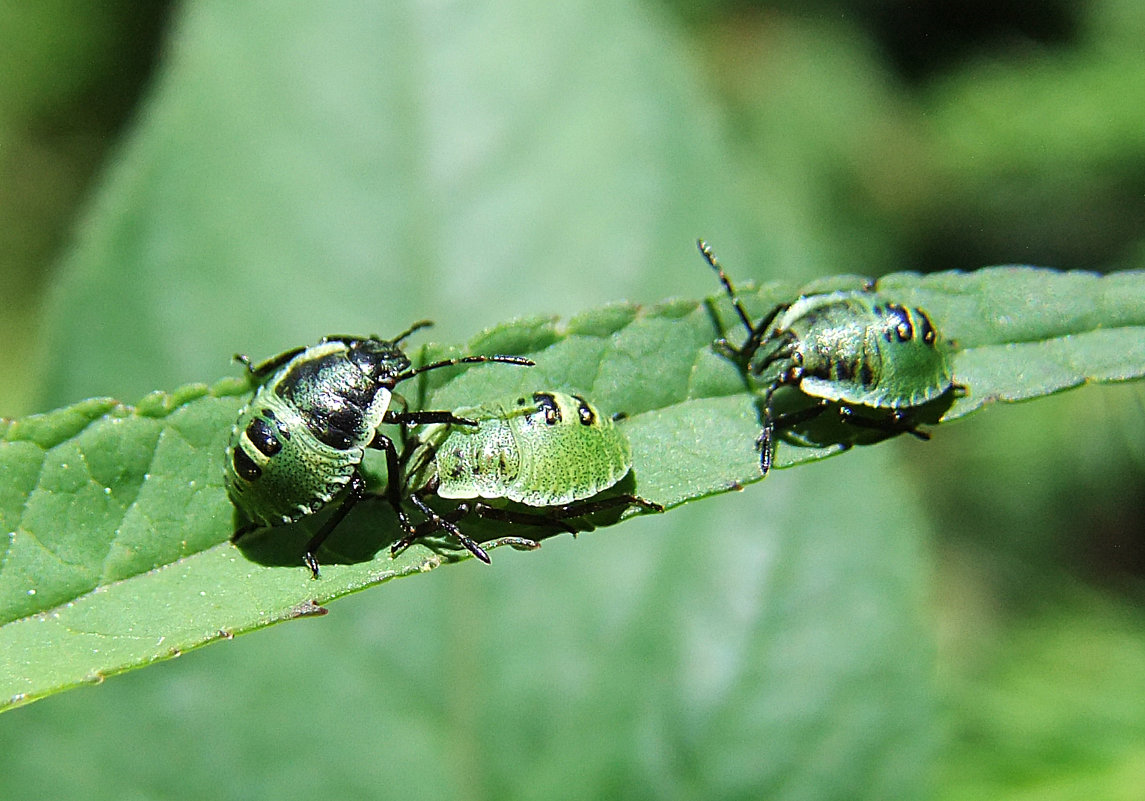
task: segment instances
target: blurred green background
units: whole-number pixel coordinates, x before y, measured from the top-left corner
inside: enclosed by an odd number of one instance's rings
[[[569,314],[611,301],[705,296],[717,290],[693,243],[706,236],[738,280],[1023,264],[1104,271],[1145,267],[1145,11],[1139,0],[961,2],[884,0],[748,3],[422,3],[293,5],[209,0],[179,4],[0,3],[0,343],[0,415],[16,416],[107,393],[131,402],[149,390],[233,374],[232,352],[264,356],[334,331],[394,333],[421,316],[436,318],[435,340],[463,341],[485,326],[522,314]],[[893,441],[610,531],[401,581],[334,604],[328,617],[282,626],[0,715],[0,792],[6,798],[310,798],[320,793],[387,798],[1138,798],[1145,783],[1145,547],[1145,402],[1140,385],[1086,388],[1028,405],[991,409],[922,442]]]

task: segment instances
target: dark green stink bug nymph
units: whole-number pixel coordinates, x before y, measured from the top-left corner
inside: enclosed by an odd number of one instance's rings
[[[638,506],[661,513],[663,506],[630,494],[594,497],[617,484],[632,468],[631,446],[626,435],[614,424],[613,418],[602,416],[595,406],[582,397],[559,392],[537,392],[525,397],[515,397],[454,411],[458,417],[476,422],[473,427],[448,423],[426,426],[404,456],[406,498],[427,516],[427,522],[394,546],[395,552],[434,530],[445,529],[474,551],[475,544],[457,528],[455,521],[470,513],[515,524],[558,526],[576,532],[566,521],[618,506]],[[431,496],[462,501],[448,513],[440,516],[426,501]],[[523,511],[484,502],[506,500],[538,511]]]
[[[359,468],[366,447],[386,452],[388,478],[386,496],[407,532],[413,528],[402,508],[397,451],[391,439],[377,430],[382,424],[419,425],[433,423],[473,426],[473,422],[444,411],[390,411],[394,386],[423,372],[460,363],[495,362],[532,366],[531,360],[512,356],[472,356],[450,359],[415,368],[399,345],[415,331],[431,324],[422,320],[391,341],[375,337],[329,336],[313,347],[289,350],[255,366],[244,357],[237,357],[261,384],[250,402],[241,409],[232,432],[225,459],[225,482],[230,498],[251,523],[234,534],[233,540],[258,527],[291,524],[317,512],[341,495],[341,503],[308,543],[304,562],[318,577],[317,549],[358,501],[366,497],[366,484]]]
[[[716,272],[749,336],[738,348],[721,338],[713,346],[754,378],[763,378],[763,426],[758,442],[761,454],[761,470],[765,475],[772,464],[774,432],[811,419],[834,403],[844,421],[894,434],[908,433],[925,440],[930,436],[917,428],[916,412],[924,405],[960,387],[954,383],[947,342],[941,338],[925,310],[904,306],[870,288],[810,295],[778,305],[754,325],[709,246],[701,240],[698,244],[705,259]],[[783,386],[794,386],[818,402],[809,408],[777,417],[774,408],[774,393]],[[875,414],[858,414],[861,408]]]

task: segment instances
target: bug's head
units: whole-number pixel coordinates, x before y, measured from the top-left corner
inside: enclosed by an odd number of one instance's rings
[[[350,346],[347,356],[364,374],[379,382],[385,381],[401,373],[410,367],[411,363],[408,357],[399,347],[398,340],[392,341],[371,338],[355,342]]]

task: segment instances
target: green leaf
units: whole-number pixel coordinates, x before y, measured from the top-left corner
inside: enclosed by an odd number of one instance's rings
[[[690,243],[708,237],[737,277],[800,279],[841,270],[872,271],[929,260],[970,268],[991,262],[953,246],[922,260],[910,221],[950,195],[912,141],[931,124],[858,27],[844,21],[829,39],[783,15],[760,17],[764,48],[738,17],[721,53],[699,28],[674,27],[659,5],[501,2],[472,5],[326,3],[279,6],[237,0],[184,3],[162,51],[162,66],[79,226],[74,249],[51,276],[45,348],[16,349],[42,383],[39,410],[99,394],[127,398],[225,373],[234,350],[264,356],[336,331],[394,333],[422,316],[437,319],[436,340],[459,343],[491,323],[533,313],[574,315],[621,298],[645,304],[714,292],[711,274]],[[1007,453],[972,442],[977,420],[921,443],[908,438],[799,471],[780,470],[749,491],[638,518],[598,535],[550,539],[539,554],[496,551],[491,567],[472,563],[335,604],[326,618],[271,630],[0,716],[4,787],[12,796],[241,798],[253,788],[282,799],[325,793],[351,797],[707,797],[852,799],[924,797],[942,722],[935,717],[931,575],[936,494],[965,510],[964,484],[945,458],[960,446],[984,461]],[[329,574],[385,545],[366,508],[334,539]],[[302,532],[237,552],[238,563],[295,577]],[[717,85],[732,81],[785,97],[726,114]],[[1041,229],[988,227],[994,248],[1036,246]],[[1035,428],[1043,448],[1076,422],[1064,415]],[[1046,202],[1072,197],[1077,172],[1048,163],[1064,189]],[[1135,160],[1130,151],[1103,168],[1120,183]],[[1077,392],[1088,413],[1116,393]],[[1062,217],[1076,224],[1109,227],[1101,214]],[[992,178],[985,188],[996,209],[1010,202]],[[1004,542],[1010,530],[982,524],[982,537]],[[745,45],[759,53],[758,70],[743,71]],[[753,137],[750,120],[760,120],[779,137]],[[744,452],[758,424],[746,407]],[[1110,250],[1077,263],[1108,263]]]
[[[268,533],[240,549],[227,542],[236,522],[222,485],[222,462],[231,426],[248,387],[242,379],[146,397],[134,410],[104,398],[7,424],[0,447],[0,472],[6,478],[0,520],[9,540],[0,575],[0,695],[10,705],[188,650],[201,644],[317,611],[319,604],[392,578],[423,572],[459,556],[418,545],[394,560],[386,547],[399,533],[384,504],[365,504],[331,540],[321,581],[311,582],[298,558],[312,521]],[[674,301],[647,308],[617,304],[561,322],[538,319],[502,324],[478,336],[465,351],[529,354],[538,364],[528,369],[491,365],[426,374],[427,408],[451,409],[517,393],[556,389],[587,395],[607,411],[623,411],[634,454],[634,492],[669,507],[758,481],[757,407],[737,368],[710,347],[730,309],[725,301]],[[1102,276],[1023,268],[995,268],[975,273],[886,277],[879,288],[928,310],[940,331],[955,331],[955,376],[966,390],[946,415],[958,418],[994,400],[1023,400],[1084,383],[1141,378],[1145,369],[1145,272]],[[780,444],[778,467],[819,459],[838,449]],[[758,311],[793,297],[792,290],[771,284],[746,297]],[[459,350],[437,348],[422,354],[427,361]]]
[[[1017,402],[1089,383],[1121,381],[1141,378],[1145,371],[1145,271],[1127,271],[1106,276],[1082,271],[1060,272],[1022,267],[997,267],[970,273],[951,272],[936,274],[917,280],[909,274],[886,276],[877,286],[933,313],[944,335],[956,341],[955,376],[969,390],[944,416],[944,421],[959,418],[993,401]]]

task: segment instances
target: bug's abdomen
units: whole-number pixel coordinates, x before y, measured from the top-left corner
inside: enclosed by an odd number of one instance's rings
[[[617,483],[631,469],[632,461],[628,440],[607,417],[602,417],[596,408],[581,397],[560,393],[538,393],[533,396],[538,406],[535,412],[511,417],[510,424],[521,454],[521,464],[518,479],[507,488],[505,495],[512,500],[531,506],[549,506],[565,504],[591,497]]]
[[[952,383],[950,364],[928,315],[920,309],[903,306],[874,293],[848,292],[825,296],[804,310],[801,317],[792,323],[799,340],[798,350],[803,370],[801,389],[815,397],[877,407],[904,408],[919,405],[940,396]]]
[[[809,324],[799,341],[799,352],[803,370],[802,380],[810,394],[832,400],[856,400],[858,395],[869,393],[879,386],[882,379],[882,364],[877,337],[871,336],[871,329],[852,318],[831,313],[837,310],[828,307],[806,320]]]
[[[614,485],[624,477],[631,467],[631,457],[627,441],[591,435],[577,441],[569,440],[561,450],[564,455],[559,459],[532,460],[528,465],[529,475],[511,486],[507,495],[511,500],[533,506],[550,506],[570,503],[591,497]],[[582,454],[592,461],[582,461]]]
[[[458,410],[457,415],[478,421],[476,427],[455,426],[436,453],[439,496],[447,498],[504,498],[533,507],[555,506],[588,498],[616,484],[632,468],[631,448],[625,435],[583,398],[557,392],[540,392],[511,402]]]
[[[268,392],[260,392],[240,417],[233,432],[227,454],[225,481],[231,499],[252,521],[267,525],[279,525],[294,522],[321,509],[347,485],[363,455],[363,447],[357,446],[341,449],[320,441],[309,428],[300,412],[290,404]]]
[[[437,474],[439,483],[437,494],[445,498],[457,499],[505,497],[505,487],[519,481],[521,456],[515,439],[506,420],[495,417],[485,417],[478,420],[478,427],[454,426],[436,451]],[[459,416],[477,416],[474,409],[462,409]]]

